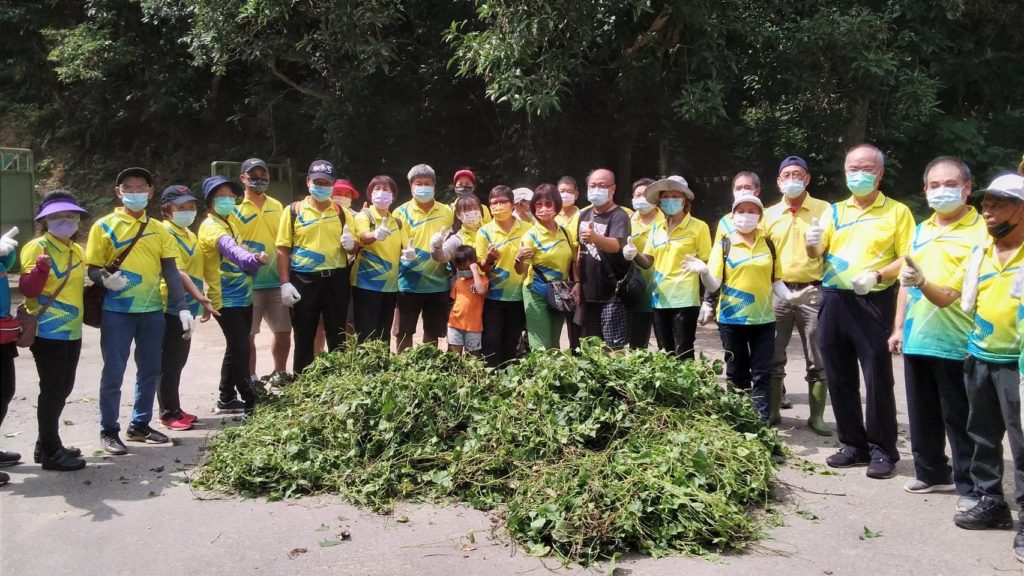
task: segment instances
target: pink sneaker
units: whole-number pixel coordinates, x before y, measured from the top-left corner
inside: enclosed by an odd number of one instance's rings
[[[197,416],[186,412],[183,410],[179,410],[180,418],[192,424],[199,418]]]
[[[163,418],[160,421],[165,428],[176,431],[182,431],[192,429],[193,423],[180,416],[179,417]]]

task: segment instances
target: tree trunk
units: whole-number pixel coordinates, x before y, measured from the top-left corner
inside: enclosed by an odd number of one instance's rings
[[[845,151],[854,146],[866,142],[867,134],[867,120],[869,108],[869,101],[867,96],[863,94],[856,94],[850,104],[850,115],[848,119],[841,144]]]

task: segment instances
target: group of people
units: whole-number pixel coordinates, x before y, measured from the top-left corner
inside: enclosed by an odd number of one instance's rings
[[[292,372],[300,375],[321,348],[337,349],[345,343],[349,310],[356,342],[394,340],[399,353],[411,346],[419,326],[421,342],[434,346],[443,337],[452,352],[476,354],[493,367],[515,360],[523,349],[559,348],[564,327],[570,349],[584,336],[600,337],[609,351],[648,347],[652,332],[661,351],[692,360],[697,326],[715,320],[726,355],[728,386],[747,392],[765,424],[776,424],[787,401],[784,386],[788,344],[795,328],[805,352],[811,429],[824,436],[833,433],[822,417],[830,394],[841,448],[826,461],[836,469],[864,465],[870,478],[890,478],[899,459],[892,354],[903,354],[915,475],[903,488],[912,493],[955,490],[960,496],[954,521],[962,528],[1009,528],[1013,522],[1002,491],[1002,438],[1008,434],[1014,462],[1015,500],[1024,505],[1024,433],[1021,426],[1024,314],[1024,176],[1006,173],[983,189],[980,214],[969,202],[974,186],[968,166],[954,157],[938,157],[924,169],[923,193],[933,213],[918,225],[908,207],[881,192],[886,160],[878,148],[866,143],[850,149],[844,161],[849,198],[833,204],[810,196],[811,172],[805,160],[794,155],[781,161],[775,183],[782,197],[769,205],[758,174],[741,171],[732,181],[732,209],[717,222],[716,231],[690,213],[696,197],[684,178],[640,179],[631,186],[631,207],[618,206],[615,174],[598,168],[587,174],[584,208],[572,176],[529,189],[495,185],[481,201],[474,172],[460,169],[450,181],[456,199],[450,206],[436,199],[438,178],[430,165],[415,165],[406,176],[412,199],[395,207],[400,187],[386,174],[370,179],[361,211],[352,208],[360,192],[323,159],[312,162],[306,176],[307,196],[286,206],[267,194],[272,172],[260,158],[245,160],[238,182],[218,175],[204,180],[199,198],[183,185],[168,186],[159,197],[160,221],[146,213],[154,197],[154,176],[142,167],[118,173],[113,191],[121,205],[93,222],[85,249],[75,241],[80,221],[88,215],[72,194],[58,189],[43,196],[36,218],[42,232],[20,248],[20,284],[27,312],[39,318],[33,353],[40,381],[35,460],[51,471],[85,467],[80,450],[61,444],[59,416],[73,385],[81,344],[86,278],[105,289],[99,323],[103,368],[100,389],[101,445],[109,454],[125,454],[119,422],[121,384],[133,341],[138,372],[126,440],[165,443],[167,436],[151,427],[154,397],[165,429],[186,431],[197,418],[180,404],[178,390],[195,325],[215,318],[226,340],[215,412],[251,414],[257,401],[254,339],[265,319],[272,333],[273,385],[287,384],[286,359],[294,346]],[[13,394],[15,343],[2,343],[4,413]],[[18,242],[11,232],[0,238],[0,271],[14,270]],[[0,319],[10,320],[10,295],[5,281],[0,286]],[[1024,524],[1013,542],[1018,559],[1024,559]],[[0,451],[0,465],[20,462],[20,455]],[[866,409],[861,408],[860,373],[864,374]],[[202,208],[207,213],[197,231],[191,229]]]

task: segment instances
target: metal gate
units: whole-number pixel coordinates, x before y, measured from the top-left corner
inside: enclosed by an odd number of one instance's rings
[[[267,194],[275,198],[284,204],[290,204],[293,200],[295,178],[291,160],[287,159],[284,163],[272,164],[267,164],[270,175],[270,183]],[[222,175],[239,183],[241,162],[225,161],[213,161],[210,166],[210,176]]]
[[[23,242],[34,236],[35,193],[34,158],[31,150],[25,149],[0,147],[0,233],[4,233],[13,226],[18,226],[20,230],[19,241]]]

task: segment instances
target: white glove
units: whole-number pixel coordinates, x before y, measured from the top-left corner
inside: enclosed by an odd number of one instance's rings
[[[715,313],[714,309],[709,302],[704,301],[701,306],[698,317],[698,324],[703,326],[709,323],[714,317]]]
[[[14,226],[0,238],[0,257],[4,257],[11,253],[19,244],[14,238],[19,232],[19,227]]]
[[[919,287],[924,284],[925,280],[923,272],[917,264],[912,260],[910,256],[905,256],[905,266],[900,270],[900,282],[903,287]]]
[[[812,218],[811,224],[808,228],[805,234],[805,241],[807,246],[817,246],[821,245],[823,241],[824,229],[819,224],[818,218]]]
[[[443,251],[446,258],[449,261],[453,259],[457,248],[463,245],[463,244],[459,235],[453,235],[443,242]]]
[[[391,232],[387,227],[382,224],[381,226],[374,230],[373,235],[377,241],[384,241],[390,236]]]
[[[638,249],[633,243],[631,238],[627,238],[626,244],[622,247],[622,254],[626,261],[633,261],[638,253]]]
[[[873,271],[861,273],[854,277],[852,281],[854,292],[858,295],[867,295],[877,283],[877,274]]]
[[[808,286],[800,290],[791,291],[784,297],[785,301],[790,304],[796,306],[802,306],[811,303],[816,296],[817,290],[816,286]]]
[[[349,251],[354,250],[356,246],[356,242],[354,237],[351,233],[348,226],[346,224],[343,228],[343,232],[340,238],[341,243],[344,250]]]
[[[417,253],[412,240],[410,240],[408,246],[401,251],[400,259],[407,264],[415,261],[417,257]]]
[[[684,259],[683,268],[689,272],[703,276],[709,274],[709,268],[706,263],[699,259],[692,256],[688,256]]]
[[[102,282],[105,288],[112,291],[119,291],[125,288],[129,283],[128,279],[124,277],[120,271],[117,271],[112,274],[104,270],[102,273],[103,278]]]
[[[179,313],[179,319],[180,319],[183,331],[182,338],[184,340],[189,340],[193,333],[195,326],[195,318],[189,310],[181,310]]]
[[[301,300],[301,295],[294,286],[294,285],[289,282],[281,285],[280,289],[281,293],[282,302],[286,307],[291,307]]]
[[[440,231],[432,236],[429,242],[431,250],[435,252],[442,249],[443,244],[450,230],[446,227]]]

